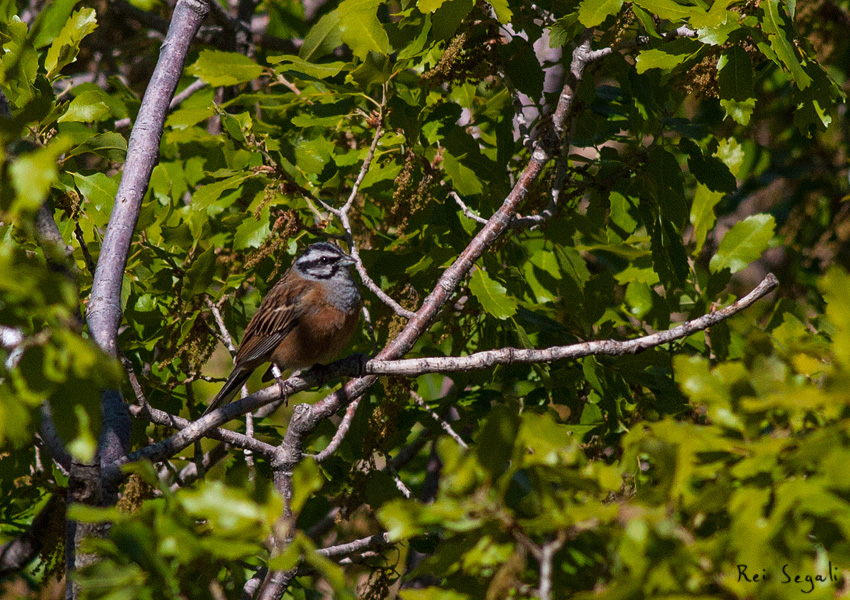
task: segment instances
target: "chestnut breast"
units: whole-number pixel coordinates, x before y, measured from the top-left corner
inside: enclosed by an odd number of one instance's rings
[[[353,310],[341,310],[329,302],[318,300],[319,293],[304,303],[309,307],[298,317],[297,322],[279,346],[272,352],[271,361],[283,370],[308,368],[316,364],[325,364],[333,360],[343,349],[351,337],[359,320],[360,310],[359,298]]]

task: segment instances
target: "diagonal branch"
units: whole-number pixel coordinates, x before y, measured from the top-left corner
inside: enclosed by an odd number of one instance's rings
[[[270,458],[274,455],[276,447],[251,437],[226,429],[212,428],[176,449],[172,454],[159,454],[141,455],[135,460],[148,459],[154,462],[168,458],[203,437],[207,437],[225,442],[229,445],[247,450],[265,457]],[[152,408],[148,411],[136,406],[131,406],[130,411],[133,416],[144,419],[156,424],[171,427],[182,431],[193,425],[193,422],[157,409]]]

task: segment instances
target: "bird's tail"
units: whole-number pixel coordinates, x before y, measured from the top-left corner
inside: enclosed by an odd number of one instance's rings
[[[252,371],[240,368],[236,366],[228,378],[222,388],[203,413],[204,415],[230,402],[232,398],[248,379]]]

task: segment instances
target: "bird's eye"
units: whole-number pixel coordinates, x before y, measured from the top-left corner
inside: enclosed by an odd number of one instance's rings
[[[320,262],[323,264],[328,264],[331,260],[329,257],[325,256],[320,258]]]

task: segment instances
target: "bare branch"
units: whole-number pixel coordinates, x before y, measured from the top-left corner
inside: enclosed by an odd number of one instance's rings
[[[209,7],[209,3],[198,0],[179,0],[175,8],[167,37],[144,97],[129,142],[125,166],[100,253],[100,260],[94,276],[87,316],[90,334],[102,349],[114,357],[117,353],[117,330],[121,316],[120,291],[129,248],[152,170],[157,161],[164,120],[180,76],[189,47]]]
[[[498,365],[538,363],[547,363],[559,360],[579,358],[592,355],[620,356],[628,354],[636,354],[649,348],[659,346],[688,336],[698,331],[704,330],[747,308],[778,286],[778,281],[773,274],[768,274],[754,290],[729,306],[684,323],[672,329],[629,340],[596,340],[564,346],[558,346],[542,349],[527,349],[505,348],[475,353],[464,357],[435,357],[386,361],[373,360],[366,363],[363,368],[367,374],[394,375],[420,375],[425,373],[482,370]]]
[[[403,482],[397,472],[391,460],[386,460],[386,469],[392,477],[395,483],[398,490],[408,499],[414,498],[414,496],[410,489]]]
[[[237,351],[236,347],[223,319],[218,307],[209,297],[205,297],[206,303],[210,309],[217,324],[219,329],[221,338],[224,342],[234,361]],[[253,452],[250,448],[244,448],[244,453],[245,459],[249,472],[249,480],[253,481],[255,477],[255,466]],[[246,413],[246,427],[245,436],[249,438],[254,438],[254,424],[253,413]],[[244,384],[241,389],[241,397],[244,398],[248,395],[247,388]],[[274,375],[279,378],[279,372]]]
[[[470,449],[464,441],[453,429],[449,423],[440,417],[435,411],[431,410],[423,398],[417,393],[412,390],[410,390],[411,396],[417,405],[419,405],[424,410],[440,425],[443,430],[463,448],[466,450]]]
[[[130,456],[139,455],[134,460],[146,459],[156,462],[170,457],[193,443],[204,436],[219,440],[236,447],[250,450],[255,453],[268,458],[272,457],[276,450],[275,446],[227,429],[213,428],[193,438],[170,453],[137,452]],[[142,418],[156,424],[163,425],[183,431],[201,421],[195,422],[152,408],[149,414],[145,414],[141,408],[132,405],[129,410],[133,416]],[[122,460],[121,465],[133,460]]]
[[[315,460],[320,463],[337,451],[349,430],[359,403],[359,398],[346,407],[346,412],[331,441],[326,448],[314,456]]]
[[[9,351],[13,351],[19,347],[23,343],[24,339],[23,333],[20,329],[3,325],[0,325],[0,348]]]
[[[566,540],[565,531],[560,531],[555,539],[539,547],[539,554],[538,554],[540,579],[539,588],[539,596],[540,600],[550,600],[552,589],[552,572],[554,555],[562,548]]]
[[[340,210],[340,214],[346,214],[350,209],[359,191],[359,188],[369,169],[377,148],[377,146],[383,133],[383,108],[384,104],[382,102],[381,109],[372,142],[367,156],[353,185],[348,199]]]
[[[449,195],[452,197],[462,210],[464,214],[468,218],[477,222],[481,224],[487,224],[487,220],[479,216],[474,214],[470,208],[466,205],[456,192],[450,190]]]
[[[47,203],[43,203],[37,211],[35,221],[35,234],[44,252],[48,265],[53,269],[62,273],[75,282],[80,275],[79,270],[73,258],[73,248],[65,242]]]
[[[126,371],[138,403],[138,405],[149,415],[152,409],[145,395],[141,385],[137,377],[133,366],[131,362],[119,347],[119,357]]]
[[[324,548],[317,550],[317,554],[330,558],[341,556],[345,556],[367,550],[379,549],[391,545],[388,534],[385,533],[363,538],[347,543]]]
[[[39,434],[47,449],[53,459],[66,474],[70,472],[72,461],[71,456],[64,444],[57,431],[55,425],[52,415],[52,411],[49,402],[43,402],[41,408],[41,422]]]
[[[201,459],[201,468],[204,473],[221,460],[227,456],[229,445],[226,443],[216,444],[211,450],[204,453]],[[198,464],[195,462],[191,462],[176,474],[176,481],[171,487],[171,491],[173,492],[180,488],[190,484],[195,481],[201,476],[198,470]]]
[[[355,266],[362,281],[367,288],[398,315],[407,319],[411,319],[415,314],[414,312],[406,309],[384,292],[371,278],[366,271],[359,253],[354,245],[352,240],[350,253],[356,262]]]

